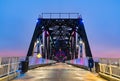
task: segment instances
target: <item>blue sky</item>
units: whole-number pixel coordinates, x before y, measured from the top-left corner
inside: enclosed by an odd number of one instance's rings
[[[120,0],[33,0],[0,0],[0,56],[6,55],[10,56],[15,55],[26,55],[32,36],[36,23],[36,19],[39,17],[37,16],[43,12],[63,12],[61,13],[68,12],[77,12],[81,14],[85,22],[84,23],[87,34],[91,48],[92,52],[94,57],[120,57],[120,32]]]

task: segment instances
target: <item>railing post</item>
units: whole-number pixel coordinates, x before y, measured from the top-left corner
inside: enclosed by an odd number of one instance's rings
[[[2,58],[0,56],[0,65],[1,67]]]
[[[1,56],[0,59],[0,69],[2,69],[2,64],[1,66],[2,60]],[[0,71],[0,75],[1,77],[1,73]]]
[[[15,57],[14,68],[14,72],[16,72],[18,65],[17,57]]]
[[[109,68],[109,74],[112,75],[112,71],[111,64],[111,59],[109,59],[109,66],[108,64]]]
[[[105,72],[105,66],[106,68],[105,64],[101,64],[101,69],[104,74]]]
[[[8,61],[8,66],[7,73],[9,76],[10,72],[10,61],[11,61],[9,56]]]
[[[100,71],[101,73],[101,64],[99,62]]]
[[[101,63],[101,58],[99,58],[99,68],[101,73],[101,64],[100,61]]]
[[[104,72],[103,73],[106,71],[104,70],[105,69],[105,65],[103,63],[102,65],[103,58],[100,58],[99,65],[100,63],[100,72]],[[102,68],[104,67],[104,69]]]
[[[119,59],[119,68],[120,66],[120,57]]]
[[[94,61],[93,72],[95,73],[96,72],[95,63]]]

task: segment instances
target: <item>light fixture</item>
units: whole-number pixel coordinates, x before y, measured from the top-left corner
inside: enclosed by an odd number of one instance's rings
[[[37,58],[41,58],[42,56],[39,52],[37,55]]]
[[[38,39],[37,41],[37,45],[39,43]]]
[[[83,44],[83,41],[79,41],[80,44]]]

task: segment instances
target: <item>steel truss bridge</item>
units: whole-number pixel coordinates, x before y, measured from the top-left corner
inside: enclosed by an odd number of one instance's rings
[[[27,61],[29,57],[32,56],[39,54],[41,54],[42,58],[51,59],[55,60],[54,59],[54,58],[56,51],[58,51],[59,48],[62,48],[63,51],[65,51],[67,58],[67,60],[78,58],[85,56],[88,57],[92,57],[92,55],[89,44],[85,29],[82,17],[81,16],[79,13],[42,13],[42,15],[40,15],[37,21],[37,22],[32,39],[29,47],[26,59]],[[85,53],[83,55],[83,49]]]
[[[42,13],[39,17],[31,40],[27,55],[26,57],[0,57],[0,81],[7,81],[11,80],[16,81],[29,81],[27,80],[34,81],[39,81],[37,80],[44,81],[72,81],[120,81],[120,58],[93,58],[92,55],[89,44],[84,25],[83,20],[80,14],[78,13]],[[61,48],[65,53],[67,58],[63,64],[62,62],[58,63],[56,62],[55,55],[59,48]],[[101,78],[96,76],[96,74],[98,74],[103,77],[107,79],[107,80]],[[14,79],[17,75],[17,78],[13,80]],[[77,67],[72,67],[75,66]],[[29,70],[32,69],[34,70]]]

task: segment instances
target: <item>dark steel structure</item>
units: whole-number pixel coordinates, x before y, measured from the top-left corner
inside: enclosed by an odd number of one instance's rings
[[[66,52],[66,56],[69,57],[66,59],[70,60],[68,59],[73,59],[78,57],[76,46],[76,41],[79,41],[81,38],[84,43],[85,47],[85,52],[87,57],[92,57],[92,55],[89,44],[87,36],[85,30],[82,18],[78,13],[43,13],[38,19],[38,21],[36,25],[32,39],[29,47],[26,59],[27,61],[29,56],[33,56],[34,53],[39,53],[40,51],[39,47],[41,46],[39,45],[37,45],[38,48],[36,52],[34,50],[36,41],[39,40],[40,43],[44,45],[43,46],[41,50],[43,50],[42,53],[42,57],[45,58],[49,59],[53,59],[55,52],[56,51],[60,48]],[[78,38],[76,40],[76,33],[78,34]],[[55,16],[56,14],[57,16],[57,17]],[[77,16],[72,16],[75,15]],[[47,18],[46,16],[47,14]],[[49,14],[49,18],[48,16]],[[44,32],[44,36],[43,34]]]

